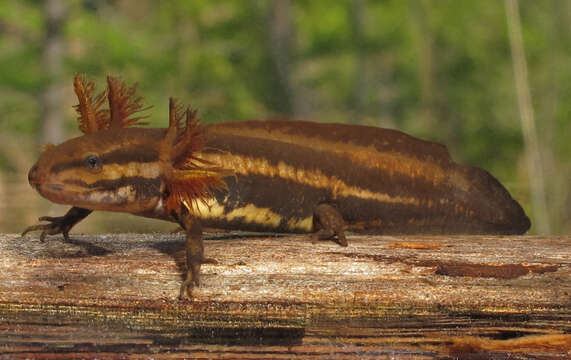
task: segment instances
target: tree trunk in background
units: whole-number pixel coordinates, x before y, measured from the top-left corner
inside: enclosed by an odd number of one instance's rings
[[[507,19],[509,38],[512,54],[515,84],[520,112],[520,117],[526,152],[529,182],[530,186],[533,210],[533,217],[535,221],[535,229],[538,234],[546,234],[550,233],[550,226],[547,208],[545,190],[545,185],[542,166],[533,108],[530,92],[525,54],[521,30],[521,25],[518,0],[505,0],[506,15]]]
[[[558,204],[554,211],[558,212],[559,216],[560,226],[557,230],[559,234],[571,233],[571,162],[567,161],[561,161],[566,159],[565,155],[559,151],[555,152],[552,146],[551,149],[554,156],[558,156],[558,163],[562,166],[555,172],[561,175],[555,177],[560,183],[560,192],[554,195],[559,199]],[[559,43],[563,52],[568,55],[569,46],[571,43],[571,1],[565,0],[560,0],[560,2],[553,4],[556,6],[554,16],[561,12],[561,16],[557,17],[559,20],[557,24],[558,30],[558,34],[562,39]],[[561,97],[557,99],[563,108],[566,97],[562,97],[561,92],[557,95]],[[560,81],[560,77],[555,77],[554,81]],[[561,84],[557,87],[561,90],[562,86]]]
[[[292,19],[292,7],[291,0],[272,0],[269,11],[268,27],[269,47],[273,63],[276,70],[280,91],[284,98],[280,103],[281,111],[288,115],[293,115],[299,112],[298,100],[291,80],[291,53],[294,36],[294,27]]]
[[[434,128],[437,124],[438,120],[434,112],[435,104],[435,97],[436,89],[434,85],[434,72],[433,39],[433,33],[430,15],[431,4],[431,0],[423,0],[415,6],[417,9],[415,13],[418,26],[420,64],[420,82],[422,114],[424,124],[430,128]]]
[[[63,128],[62,124],[63,112],[63,88],[62,83],[63,67],[64,47],[63,26],[65,22],[66,0],[45,0],[44,5],[45,30],[46,34],[42,57],[42,63],[43,73],[47,81],[46,85],[40,97],[42,111],[40,141],[42,144],[49,143],[58,143],[62,141],[63,137]]]
[[[549,43],[554,45],[550,47],[550,56],[543,57],[538,61],[537,72],[544,74],[540,78],[539,83],[534,85],[534,96],[536,103],[542,106],[535,109],[542,119],[547,119],[541,125],[541,144],[547,144],[540,147],[545,178],[546,203],[550,213],[550,226],[552,233],[557,234],[570,233],[571,227],[571,196],[571,166],[566,157],[562,158],[556,148],[566,134],[561,132],[557,125],[558,118],[562,109],[566,107],[566,91],[568,85],[566,81],[561,81],[561,76],[568,67],[568,50],[571,43],[571,34],[569,26],[571,19],[571,3],[567,0],[550,1],[550,13],[548,18],[544,18],[541,24],[546,31]]]
[[[357,124],[360,123],[365,111],[365,74],[366,76],[365,65],[364,28],[365,22],[365,8],[364,0],[351,0],[350,19],[352,33],[352,37],[354,49],[354,56],[356,57],[354,75],[354,83],[352,97],[352,105],[355,118],[350,121]]]

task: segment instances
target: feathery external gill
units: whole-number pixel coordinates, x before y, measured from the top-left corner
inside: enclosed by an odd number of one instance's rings
[[[151,106],[146,107],[142,105],[142,97],[136,95],[137,83],[127,88],[126,84],[119,79],[111,76],[107,76],[107,82],[108,88],[107,92],[109,105],[109,127],[114,128],[123,128],[136,125],[139,126],[148,125],[148,123],[139,121],[142,120],[148,116],[142,116],[132,117],[133,114],[145,111],[151,108]]]
[[[108,121],[109,111],[106,109],[101,109],[101,107],[104,103],[106,98],[106,90],[94,96],[95,89],[95,85],[93,81],[87,81],[84,75],[76,74],[74,78],[74,90],[78,100],[78,104],[74,106],[78,114],[78,121],[79,129],[85,134],[91,134],[105,128],[105,125]]]
[[[165,205],[167,212],[176,212],[184,206],[189,211],[195,210],[199,201],[206,204],[208,199],[212,197],[215,190],[226,189],[226,184],[221,178],[228,173],[214,166],[196,155],[204,145],[204,137],[194,111],[188,107],[183,110],[172,97],[169,101],[169,127],[164,138],[162,148],[168,151],[172,167],[166,175],[166,181],[167,195]],[[185,122],[182,126],[184,117]]]

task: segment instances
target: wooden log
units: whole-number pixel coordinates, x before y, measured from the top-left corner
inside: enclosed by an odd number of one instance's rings
[[[230,233],[210,235],[206,243],[206,254],[219,262],[203,265],[201,286],[193,291],[193,299],[186,301],[177,300],[183,264],[183,236],[148,234],[100,235],[73,235],[71,243],[65,243],[57,236],[42,244],[36,236],[0,235],[0,358],[125,358],[161,358],[181,357],[204,358],[396,358],[427,359],[474,354],[480,358],[565,358],[571,355],[571,236],[533,237],[449,236],[427,237],[349,236],[349,247],[343,248],[331,242],[312,243],[306,236],[257,236]]]

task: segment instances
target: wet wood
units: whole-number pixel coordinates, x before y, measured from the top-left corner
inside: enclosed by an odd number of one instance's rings
[[[203,265],[202,286],[194,291],[192,301],[176,300],[181,280],[183,235],[74,235],[72,243],[65,243],[57,236],[42,244],[35,235],[24,239],[16,235],[0,235],[0,358],[147,358],[152,355],[155,359],[183,357],[204,358],[390,358],[426,359],[451,357],[531,359],[565,358],[571,355],[571,236],[526,237],[486,237],[482,236],[428,237],[349,236],[349,247],[343,248],[331,242],[312,243],[306,236],[251,236],[231,234],[212,235],[206,243],[206,254],[219,262]]]

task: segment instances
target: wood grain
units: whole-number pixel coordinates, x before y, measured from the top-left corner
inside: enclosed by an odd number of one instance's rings
[[[313,243],[305,236],[266,236],[228,233],[211,235],[206,242],[206,254],[219,262],[203,266],[201,287],[194,290],[192,300],[177,301],[183,263],[183,235],[134,234],[114,235],[74,235],[70,244],[55,236],[43,244],[35,236],[0,235],[0,358],[185,358],[394,358],[427,359],[447,357],[493,358],[534,359],[571,357],[571,236],[516,237],[457,236],[419,237],[350,236],[347,249],[330,242]]]

